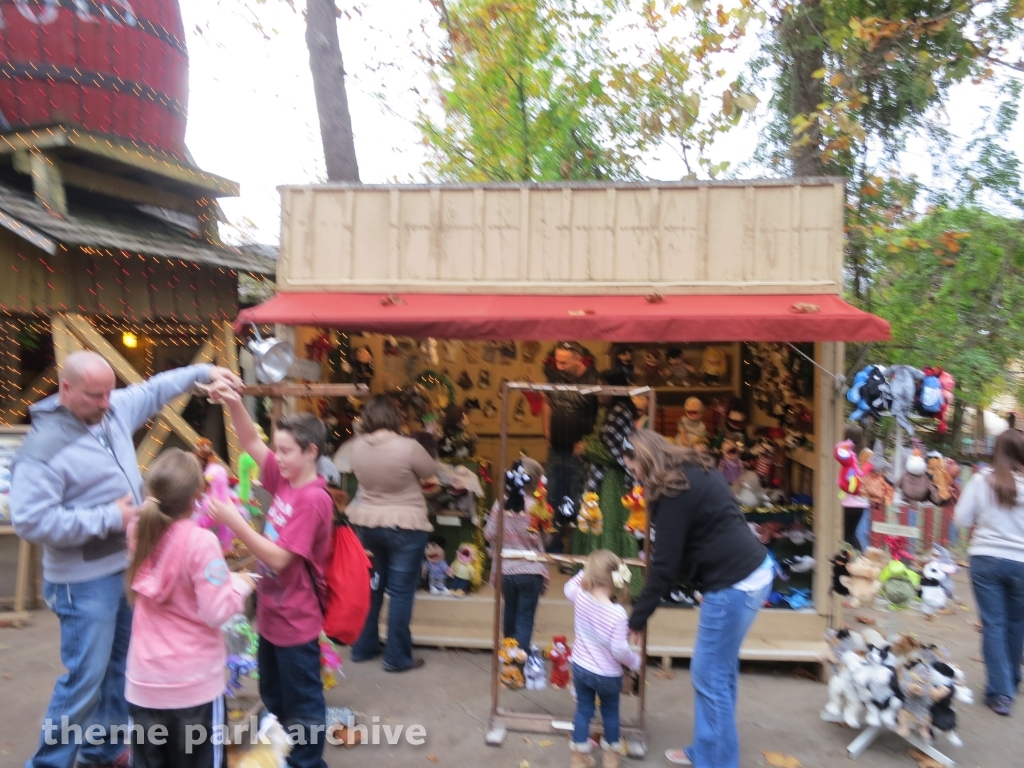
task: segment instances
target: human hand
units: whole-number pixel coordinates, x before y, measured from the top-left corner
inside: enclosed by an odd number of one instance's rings
[[[239,392],[228,383],[222,380],[215,384],[211,384],[208,389],[208,395],[211,401],[215,403],[224,403],[239,402],[241,398]]]
[[[630,630],[628,637],[629,643],[637,647],[641,647],[643,643],[644,631]]]
[[[127,530],[130,522],[139,515],[141,508],[135,505],[133,497],[129,494],[119,499],[115,502],[122,516],[122,530]]]
[[[233,503],[208,497],[206,501],[207,505],[207,514],[213,522],[226,525],[233,530],[235,529],[234,524],[242,520],[237,508]]]
[[[217,387],[218,384],[224,383],[233,390],[238,391],[242,389],[244,385],[240,377],[228,369],[219,366],[211,368],[210,375],[210,382],[211,387]]]
[[[585,449],[585,443],[581,440],[576,443],[573,447],[573,455],[577,457],[583,456]]]
[[[249,572],[245,571],[241,571],[236,573],[241,579],[252,591],[256,591],[256,581]]]

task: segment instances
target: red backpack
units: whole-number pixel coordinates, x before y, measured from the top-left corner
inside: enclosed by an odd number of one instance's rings
[[[353,644],[361,634],[369,611],[371,599],[371,563],[361,543],[352,528],[347,525],[335,526],[332,555],[326,570],[327,596],[326,605],[322,606],[324,614],[323,631],[332,641],[347,645]]]

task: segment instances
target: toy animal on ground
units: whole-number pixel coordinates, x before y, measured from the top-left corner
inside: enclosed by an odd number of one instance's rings
[[[882,594],[892,610],[901,610],[907,608],[918,595],[918,591],[921,582],[920,575],[899,559],[893,558],[885,567],[879,576],[879,580],[882,584]]]
[[[866,709],[865,721],[869,726],[876,727],[882,726],[894,730],[897,726],[897,719],[902,703],[895,664],[895,660],[891,655],[887,642],[880,647],[869,644],[863,665],[853,674],[855,684]]]
[[[866,551],[847,564],[846,568],[849,575],[839,577],[839,581],[849,592],[849,607],[856,609],[872,602],[882,589],[879,577],[883,569],[884,553],[877,548],[869,547]]]
[[[899,711],[896,732],[905,738],[914,733],[928,743],[931,739],[931,708],[933,704],[931,678],[931,668],[922,660],[913,660],[903,668],[900,677],[900,689],[903,705]]]
[[[526,690],[543,690],[547,685],[547,679],[546,664],[542,653],[536,645],[532,645],[524,667],[525,684]]]
[[[642,486],[636,485],[631,491],[622,497],[621,501],[623,505],[629,512],[629,516],[624,526],[625,530],[631,533],[638,539],[644,539],[647,530],[648,512]]]
[[[288,756],[292,748],[290,737],[274,715],[266,714],[261,720],[257,736],[254,740],[254,745],[237,764],[237,768],[286,768]]]
[[[932,560],[924,565],[920,582],[920,589],[922,605],[922,612],[929,618],[945,609],[947,602],[947,594],[942,582],[946,575],[937,561]]]
[[[830,675],[828,687],[829,699],[824,709],[824,714],[833,719],[840,718],[851,728],[859,728],[863,705],[854,683],[853,676],[864,662],[860,654],[866,652],[866,645],[861,635],[846,629],[827,631],[825,637],[828,648],[824,659],[830,666]]]
[[[932,728],[945,734],[948,741],[955,747],[963,747],[963,742],[955,731],[957,724],[957,716],[953,706],[954,699],[968,703],[974,703],[970,689],[959,684],[957,680],[957,671],[952,665],[939,661],[932,663],[930,696],[932,703],[930,714]]]
[[[506,687],[512,689],[519,689],[525,686],[524,666],[528,657],[526,651],[518,647],[518,643],[514,638],[505,637],[499,650],[500,674],[501,683]]]
[[[565,636],[554,636],[547,650],[546,656],[552,663],[552,667],[550,680],[552,687],[561,689],[568,688],[571,679],[570,670],[571,649],[568,644]]]
[[[599,536],[603,531],[603,516],[600,509],[600,500],[598,494],[593,492],[587,492],[583,494],[577,519],[577,529],[581,533]]]

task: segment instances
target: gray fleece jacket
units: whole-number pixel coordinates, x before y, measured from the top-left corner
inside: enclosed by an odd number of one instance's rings
[[[983,470],[973,475],[963,490],[955,509],[955,524],[962,528],[974,527],[968,551],[971,556],[987,556],[1020,562],[1024,562],[1024,477],[1016,476],[1017,504],[1009,509],[999,506],[991,484],[992,470]]]
[[[31,407],[32,427],[13,460],[10,502],[12,521],[19,537],[44,547],[44,578],[51,583],[78,583],[108,576],[125,570],[128,564],[122,516],[115,501],[130,494],[138,505],[143,501],[142,481],[132,436],[170,401],[189,389],[195,382],[209,382],[211,365],[200,365],[164,372],[144,383],[113,391],[110,397],[110,407],[100,425],[110,447],[109,451],[88,426],[59,404],[56,394]]]

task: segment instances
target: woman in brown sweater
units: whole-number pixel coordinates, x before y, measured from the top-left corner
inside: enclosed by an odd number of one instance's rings
[[[350,453],[351,466],[360,486],[346,513],[364,546],[372,555],[375,574],[370,611],[360,637],[352,648],[352,662],[367,661],[383,654],[383,669],[390,672],[398,672],[423,666],[423,658],[413,658],[410,623],[416,586],[419,578],[426,544],[432,528],[427,516],[427,506],[421,490],[421,481],[434,477],[439,469],[437,462],[417,441],[399,434],[402,418],[396,403],[387,395],[378,395],[368,401],[361,411],[362,434],[355,438]],[[379,638],[379,615],[385,591],[390,597],[387,640],[383,645]]]

